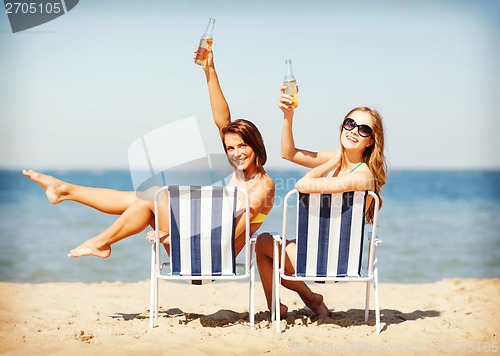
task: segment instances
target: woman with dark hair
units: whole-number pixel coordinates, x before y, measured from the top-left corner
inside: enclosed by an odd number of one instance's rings
[[[274,194],[274,182],[267,174],[263,167],[266,162],[267,156],[262,136],[254,124],[246,120],[241,119],[231,122],[229,107],[222,92],[215,69],[211,49],[204,71],[206,76],[213,116],[215,123],[218,127],[225,151],[234,170],[229,185],[241,187],[247,191],[250,201],[250,207],[251,235],[258,229],[273,206]],[[111,254],[111,245],[125,238],[141,232],[148,226],[154,226],[154,201],[143,200],[137,197],[136,192],[126,192],[109,189],[81,186],[62,181],[54,177],[46,175],[30,170],[23,170],[23,174],[39,184],[45,191],[50,202],[56,204],[70,200],[86,205],[105,213],[119,215],[118,219],[107,229],[69,252],[68,257],[95,256],[107,259]],[[241,251],[245,243],[245,212],[237,216],[237,225],[235,235],[235,243],[236,255]],[[168,219],[162,219],[159,228],[162,232],[162,240],[168,252]],[[166,200],[161,204],[166,204]]]

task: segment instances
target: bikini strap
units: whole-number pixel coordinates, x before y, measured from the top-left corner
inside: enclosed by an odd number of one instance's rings
[[[358,167],[364,163],[365,163],[367,162],[363,161],[359,163],[352,169],[351,169],[349,173],[353,172],[354,170],[358,168]]]

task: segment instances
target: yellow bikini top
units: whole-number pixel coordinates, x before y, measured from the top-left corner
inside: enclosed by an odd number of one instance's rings
[[[252,224],[255,223],[263,223],[265,219],[267,216],[266,214],[260,213],[258,214],[257,214],[251,222]]]
[[[267,216],[267,214],[259,213],[253,218],[254,219],[250,222],[251,224],[258,223],[263,223],[265,219]],[[239,211],[238,214],[241,212],[242,212],[242,205],[240,201],[237,202]]]

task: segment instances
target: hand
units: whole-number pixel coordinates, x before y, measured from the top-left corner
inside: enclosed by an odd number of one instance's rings
[[[336,150],[333,156],[329,159],[328,164],[333,170],[333,168],[337,168],[340,166],[343,152],[343,150],[342,145],[340,148]]]
[[[293,104],[293,97],[289,95],[284,93],[286,87],[284,86],[280,88],[281,96],[279,101],[278,106],[285,114],[291,112],[293,112],[294,108],[292,104]]]
[[[209,45],[205,50],[207,54],[207,60],[206,65],[202,67],[206,72],[209,68],[215,69],[213,57],[213,52],[211,47]],[[193,56],[193,60],[194,62],[197,56],[197,50],[195,50]]]
[[[212,48],[209,45],[206,49],[207,54],[208,52],[206,68],[211,68],[215,69],[214,66],[214,61]]]
[[[338,148],[334,153],[332,157],[325,162],[315,167],[305,174],[304,178],[319,178],[324,177],[328,174],[335,169],[339,168],[341,164],[341,160],[343,153],[342,148]]]

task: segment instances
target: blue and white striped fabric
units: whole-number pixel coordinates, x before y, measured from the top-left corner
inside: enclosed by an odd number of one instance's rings
[[[302,277],[359,276],[362,256],[364,228],[364,216],[366,196],[366,192],[347,192],[336,194],[305,194],[299,193],[297,224],[297,248],[296,275]]]
[[[237,200],[237,188],[224,186],[171,186],[168,188],[170,204],[171,270],[172,275],[195,276],[207,276],[234,275],[236,270],[235,259],[234,236]],[[201,280],[195,280],[192,284],[202,284]],[[207,283],[211,280],[204,280],[203,283]]]

